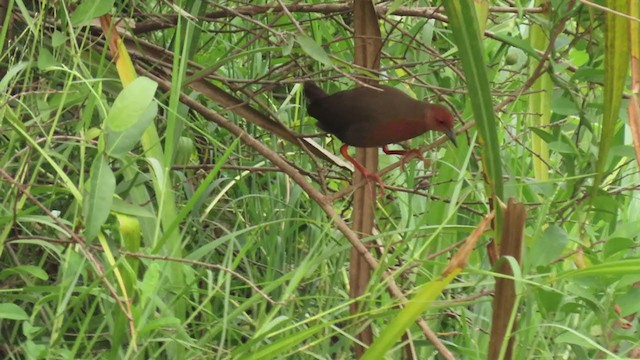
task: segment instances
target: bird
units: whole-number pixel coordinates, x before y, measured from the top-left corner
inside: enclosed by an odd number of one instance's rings
[[[456,147],[457,145],[454,130],[454,116],[445,106],[416,100],[400,90],[390,86],[380,85],[374,87],[359,87],[330,94],[321,89],[315,82],[308,80],[303,83],[304,94],[307,100],[307,113],[317,120],[317,126],[324,131],[334,135],[344,143],[340,150],[343,156],[349,161],[367,178],[376,181],[384,193],[384,185],[379,176],[369,171],[348,154],[348,146],[367,148],[372,147],[381,147],[386,154],[406,155],[412,152],[420,154],[415,150],[388,150],[387,145],[416,137],[430,130],[434,130],[444,133]]]

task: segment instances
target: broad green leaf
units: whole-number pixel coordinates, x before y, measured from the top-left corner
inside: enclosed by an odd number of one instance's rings
[[[190,159],[191,159],[196,150],[195,144],[192,138],[184,136],[181,136],[178,140],[177,145],[175,149],[175,157],[174,164],[188,164]]]
[[[50,67],[58,65],[58,63],[53,55],[48,49],[44,47],[40,49],[38,56],[37,65],[39,70],[44,70]]]
[[[548,312],[552,312],[557,311],[559,307],[562,303],[563,295],[555,291],[549,291],[542,288],[536,288],[535,293],[537,302],[544,311]]]
[[[541,57],[530,44],[525,40],[505,34],[496,33],[496,34],[492,35],[497,38],[499,41],[503,42],[523,51],[524,52],[529,55],[530,58],[538,59]]]
[[[52,39],[52,46],[55,48],[65,44],[68,39],[68,38],[65,33],[56,30],[56,31],[53,32]]]
[[[112,206],[112,210],[116,212],[132,216],[139,217],[148,218],[150,219],[155,218],[155,214],[146,208],[138,205],[132,204],[128,202],[118,198],[114,198]]]
[[[617,145],[612,147],[610,151],[611,155],[631,158],[635,157],[634,147],[627,145]]]
[[[551,106],[553,113],[561,115],[574,115],[578,114],[579,110],[572,97],[566,96],[554,96],[551,100]]]
[[[595,342],[583,335],[576,332],[566,332],[554,337],[554,342],[559,343],[566,343],[576,345],[587,348],[592,349],[597,347],[594,346]]]
[[[0,303],[0,319],[17,320],[28,320],[29,318],[28,314],[20,307],[18,305],[11,303]]]
[[[604,71],[601,69],[596,69],[589,67],[582,67],[577,70],[572,76],[571,80],[575,82],[587,82],[604,83]]]
[[[616,304],[619,305],[622,311],[621,316],[628,316],[640,311],[640,301],[637,300],[640,298],[640,287],[633,287],[624,293],[619,295],[616,300]]]
[[[593,197],[592,208],[593,206],[594,215],[592,219],[592,223],[596,224],[600,221],[602,221],[609,226],[610,232],[615,230],[616,220],[616,215],[619,209],[620,204],[616,198],[608,193],[602,191],[598,191]]]
[[[149,301],[155,296],[159,281],[160,277],[160,267],[157,262],[154,262],[149,264],[142,280],[140,284],[140,306],[142,307],[146,306]]]
[[[484,33],[486,29],[487,18],[489,11],[489,0],[474,0],[474,3],[476,12],[476,16],[478,21],[480,33]]]
[[[623,237],[614,237],[607,240],[604,245],[603,254],[606,259],[618,253],[623,252],[622,256],[626,255],[626,252],[631,250],[634,246],[635,243],[632,239]]]
[[[587,51],[582,50],[578,50],[574,48],[574,49],[570,50],[569,55],[569,57],[574,66],[579,67],[583,66],[587,63],[589,59],[589,55]]]
[[[403,5],[404,1],[405,0],[395,0],[388,6],[387,11],[387,15],[392,14],[399,8]]]
[[[86,241],[91,241],[98,233],[101,227],[107,219],[110,212],[115,190],[115,177],[104,155],[98,154],[93,162],[87,184],[86,193],[83,199],[83,214],[85,225],[84,234]]]
[[[318,44],[311,38],[305,35],[297,35],[296,40],[304,52],[310,56],[314,59],[326,65],[330,66],[332,65],[332,61],[322,47]]]
[[[545,230],[540,238],[535,240],[532,244],[531,250],[527,255],[527,259],[533,268],[540,266],[548,266],[552,260],[560,256],[568,244],[569,240],[568,236],[564,229],[555,225],[551,225]]]
[[[555,152],[567,154],[576,154],[576,150],[571,146],[561,141],[553,141],[547,144],[549,149],[554,151]]]
[[[542,129],[535,127],[529,127],[529,129],[546,142],[549,143],[556,141],[556,138],[550,133]]]
[[[149,109],[152,103],[157,87],[157,83],[146,77],[138,77],[133,82],[123,89],[116,99],[105,120],[106,125],[108,130],[112,130],[117,132],[126,130],[138,123]]]
[[[156,102],[151,102],[138,119],[130,119],[135,122],[125,130],[117,131],[107,126],[105,140],[105,151],[109,156],[116,157],[124,156],[127,152],[133,149],[140,141],[143,134],[156,117],[157,113],[158,107]]]
[[[139,251],[140,246],[141,238],[140,224],[137,218],[129,216],[122,214],[117,214],[118,221],[121,238],[124,244],[124,248],[128,251],[135,252]]]
[[[111,12],[114,5],[115,0],[102,0],[98,1],[80,1],[76,9],[71,15],[70,20],[74,26],[81,26],[90,21],[101,16]]]

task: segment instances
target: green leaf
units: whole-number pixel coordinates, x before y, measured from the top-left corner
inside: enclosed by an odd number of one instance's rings
[[[603,254],[606,259],[620,252],[625,251],[631,251],[635,243],[632,239],[628,238],[620,237],[614,237],[606,241],[604,245]]]
[[[504,185],[502,174],[502,164],[500,146],[498,135],[499,126],[496,122],[493,107],[493,97],[488,79],[487,68],[484,60],[483,43],[476,17],[475,8],[471,0],[443,1],[454,39],[458,49],[467,83],[469,98],[482,144],[482,155],[483,171],[486,175],[487,184],[486,189],[488,196],[494,203],[493,207],[496,211],[495,220],[496,237],[500,239],[500,233],[502,226],[502,213],[496,200],[504,200]]]
[[[139,334],[142,335],[164,328],[169,329],[173,328],[180,329],[183,325],[180,319],[173,317],[163,317],[151,320],[146,322],[144,326],[139,330]]]
[[[0,92],[5,92],[9,83],[23,70],[29,65],[29,62],[22,62],[15,64],[9,68],[6,72],[4,76],[0,81]]]
[[[290,55],[292,50],[295,43],[296,42],[294,37],[292,36],[288,36],[287,39],[286,46],[282,47],[282,55],[284,56],[288,56]]]
[[[621,101],[626,81],[629,62],[629,20],[611,12],[606,12],[605,45],[605,53],[604,106],[602,128],[600,136],[598,156],[596,167],[596,174],[593,185],[594,194],[599,187],[605,174],[608,157],[613,141],[616,124],[618,120],[621,105]],[[607,7],[619,13],[628,13],[629,2],[617,0],[607,0]]]
[[[115,198],[113,199],[112,208],[113,211],[127,215],[138,217],[147,218],[151,219],[155,217],[154,213],[148,209],[139,205],[135,205],[121,199]]]
[[[99,17],[108,13],[112,10],[115,0],[100,0],[98,1],[80,1],[79,4],[75,10],[71,15],[70,20],[74,26],[80,26],[84,25],[89,22],[95,18]]]
[[[495,32],[494,37],[500,41],[510,45],[515,48],[519,49],[526,53],[536,60],[540,60],[540,56],[530,44],[527,40],[526,40],[506,34],[496,33]]]
[[[392,14],[401,6],[403,5],[404,0],[394,0],[393,3],[390,4],[387,9],[387,15]]]
[[[146,77],[139,77],[128,86],[122,90],[116,99],[105,121],[108,130],[112,130],[116,132],[123,131],[138,123],[149,109],[154,97],[157,87],[157,83]]]
[[[175,157],[174,164],[188,164],[190,160],[196,151],[196,147],[194,142],[192,138],[184,136],[181,136],[178,140],[175,150]]]
[[[58,63],[51,52],[47,49],[43,47],[43,48],[40,49],[38,56],[37,65],[39,70],[44,70],[50,67],[56,66],[59,64]]]
[[[634,220],[636,221],[631,221],[620,223],[617,227],[615,232],[610,237],[618,237],[635,238],[640,232],[640,221]]]
[[[551,100],[551,104],[552,110],[555,114],[566,115],[575,115],[580,111],[572,98],[565,96],[554,96]]]
[[[128,251],[135,252],[139,251],[141,239],[141,232],[140,223],[137,218],[134,217],[116,213],[116,218],[117,216],[119,226],[120,234],[124,248]],[[127,259],[133,261],[137,261],[137,259]]]
[[[577,70],[572,77],[571,80],[575,82],[587,82],[604,83],[604,70],[600,69],[596,69],[589,67],[582,67]]]
[[[633,147],[629,145],[617,145],[612,147],[610,151],[611,155],[623,157],[634,158],[635,156],[635,152]]]
[[[600,191],[593,196],[592,206],[595,213],[592,220],[594,224],[596,224],[601,221],[610,226],[610,230],[614,230],[616,223],[616,216],[620,206],[620,204],[615,197],[605,192]]]
[[[529,129],[533,132],[539,137],[545,141],[545,142],[550,143],[556,140],[556,138],[550,133],[546,131],[536,127],[529,127]]]
[[[579,333],[575,332],[567,332],[560,334],[554,338],[554,343],[566,343],[575,345],[583,347],[588,349],[592,349],[596,348],[593,341],[585,336]]]
[[[305,35],[297,35],[296,40],[304,52],[314,59],[328,66],[332,66],[332,61],[322,47],[318,44],[311,38]]]
[[[559,307],[562,303],[563,295],[555,291],[549,291],[542,288],[537,288],[535,291],[536,299],[541,308],[542,309],[547,312],[553,312],[557,311]]]
[[[104,155],[98,154],[93,163],[90,171],[90,175],[87,183],[86,194],[83,199],[83,214],[85,225],[84,234],[86,241],[91,241],[98,233],[101,227],[105,222],[111,210],[115,188],[115,177]]]
[[[131,150],[139,143],[142,136],[146,129],[151,125],[157,114],[158,106],[156,102],[151,102],[138,119],[131,119],[132,123],[130,127],[125,130],[117,131],[107,126],[105,137],[105,151],[109,156],[116,157],[121,157]]]
[[[150,263],[144,275],[144,277],[140,284],[140,306],[143,307],[155,296],[159,281],[160,277],[160,268],[158,263],[154,262]]]
[[[0,303],[0,319],[17,320],[28,320],[29,318],[28,314],[19,306],[12,303]]]
[[[622,316],[628,316],[640,311],[640,301],[637,300],[640,298],[640,287],[632,287],[624,293],[619,295],[616,299],[616,303],[620,306],[622,312],[621,313]]]
[[[558,280],[568,278],[576,278],[589,276],[593,277],[594,276],[600,277],[605,276],[611,276],[618,277],[630,274],[638,274],[638,269],[640,269],[640,259],[630,259],[626,260],[612,261],[576,270],[565,272],[557,277]]]
[[[570,154],[575,154],[577,153],[575,149],[571,146],[567,144],[562,141],[555,141],[548,143],[548,147],[552,150],[559,153]]]
[[[52,47],[56,48],[60,46],[65,44],[68,39],[68,38],[65,34],[57,30],[53,32],[51,43],[52,41]]]
[[[40,267],[32,265],[23,265],[5,269],[0,272],[0,281],[8,277],[15,274],[30,275],[41,280],[46,280],[49,278],[47,273]]]
[[[564,229],[555,225],[550,225],[543,233],[541,237],[533,242],[531,250],[527,257],[532,267],[544,266],[548,265],[554,259],[560,256],[568,244],[569,239],[567,234]]]
[[[587,51],[574,49],[573,47],[569,52],[569,57],[571,60],[574,66],[579,67],[583,66],[584,65],[588,62],[589,58],[589,54]]]

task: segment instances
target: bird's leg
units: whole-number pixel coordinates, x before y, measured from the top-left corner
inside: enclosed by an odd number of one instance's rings
[[[371,179],[375,181],[379,185],[381,190],[381,194],[384,195],[385,188],[384,184],[378,175],[370,172],[356,160],[348,154],[348,145],[344,144],[340,150],[343,156],[355,166],[358,171],[367,179]]]
[[[418,149],[402,150],[389,150],[386,144],[383,148],[383,153],[390,155],[402,155],[401,162],[401,168],[404,172],[404,166],[407,161],[408,163],[408,157],[412,154],[416,155],[416,157],[422,160],[425,166],[430,166],[430,161],[426,159]]]

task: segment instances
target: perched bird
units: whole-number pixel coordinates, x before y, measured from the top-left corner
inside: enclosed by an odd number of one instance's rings
[[[430,130],[442,132],[456,145],[455,135],[453,131],[454,117],[446,107],[413,99],[403,92],[393,87],[381,85],[376,88],[362,87],[330,94],[325,92],[312,81],[304,81],[304,93],[309,103],[307,107],[308,113],[318,121],[317,125],[323,130],[338,137],[344,144],[341,148],[341,152],[365,177],[373,179],[384,189],[384,185],[377,175],[371,173],[349,155],[347,149],[349,145],[357,147],[383,147],[383,151],[388,154],[405,155],[411,151],[388,150],[387,145],[416,137]]]

